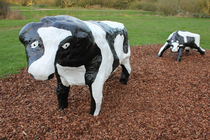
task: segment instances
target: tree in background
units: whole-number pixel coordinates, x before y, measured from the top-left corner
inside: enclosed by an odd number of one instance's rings
[[[200,13],[202,9],[202,7],[200,3],[198,2],[200,1],[194,0],[180,0],[179,3],[180,9],[184,11],[184,12],[195,13]]]
[[[152,11],[154,15],[154,12],[158,10],[157,0],[141,0],[142,8],[143,10],[148,11]]]
[[[94,7],[94,6],[99,8],[103,7],[105,8],[126,9],[139,10],[152,11],[153,13],[156,11],[161,11],[167,16],[171,15],[175,15],[179,12],[182,11],[183,13],[198,14],[203,14],[210,15],[210,0],[33,0],[33,4],[38,5],[39,8],[39,5],[51,6],[55,6],[65,8],[74,7],[89,8]],[[7,0],[6,1],[11,3],[9,4],[16,5],[29,6],[31,2],[31,0]]]
[[[131,2],[135,1],[133,0],[117,0],[113,1],[113,7],[117,9],[127,9]]]
[[[8,14],[10,9],[9,8],[9,2],[8,2],[5,0],[0,0],[0,19],[3,19],[1,18],[6,19],[7,15]]]
[[[205,13],[210,16],[210,0],[198,0],[200,3]]]
[[[158,3],[160,10],[164,12],[165,16],[174,15],[177,13],[178,7],[178,0],[158,0]]]
[[[27,5],[29,1],[30,0],[20,0],[20,4],[23,6],[27,6]]]
[[[55,5],[58,6],[62,7],[62,8],[74,6],[79,7],[85,8],[89,7],[93,5],[100,5],[100,7],[114,8],[119,9],[127,9],[127,8],[131,2],[136,1],[134,0],[55,0]],[[72,6],[67,6],[70,4]]]

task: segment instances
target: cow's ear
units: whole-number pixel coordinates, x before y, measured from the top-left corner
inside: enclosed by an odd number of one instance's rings
[[[89,33],[82,32],[78,32],[78,34],[76,36],[77,39],[76,46],[81,47],[88,47],[90,43],[90,38],[88,34]]]

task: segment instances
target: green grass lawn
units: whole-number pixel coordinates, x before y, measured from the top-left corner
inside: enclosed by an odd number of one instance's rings
[[[0,77],[3,77],[8,74],[13,74],[18,72],[22,68],[27,66],[24,46],[19,42],[18,36],[19,32],[24,25],[30,22],[35,22],[39,21],[41,17],[47,16],[68,14],[79,18],[83,20],[106,20],[117,21],[123,23],[126,27],[128,31],[130,45],[133,46],[148,44],[164,44],[169,35],[173,32],[179,30],[184,30],[200,34],[201,36],[201,47],[206,49],[210,49],[210,20],[208,19],[183,18],[177,17],[164,17],[156,15],[152,16],[150,12],[129,11],[113,10],[72,10],[46,10],[42,11],[22,11],[22,14],[28,18],[25,20],[0,20]]]
[[[15,29],[0,30],[0,68],[0,76],[2,77],[7,74],[13,74],[18,72],[18,70],[22,68],[27,66],[25,54],[25,51],[23,47],[19,41],[18,36],[20,29],[21,28],[13,28]]]

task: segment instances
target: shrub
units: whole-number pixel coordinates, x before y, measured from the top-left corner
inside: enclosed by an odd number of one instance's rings
[[[74,4],[76,3],[72,2],[72,0],[67,1],[65,0],[55,0],[55,6],[62,7],[60,8],[72,7],[73,3]]]
[[[199,13],[192,15],[196,18],[210,18],[210,15],[209,17],[206,13],[202,13],[198,14]]]
[[[197,0],[180,0],[179,4],[181,9],[182,10],[186,12],[193,13],[200,13],[202,8],[202,7]]]
[[[89,9],[101,9],[101,5],[92,5],[90,6],[86,7]]]
[[[5,0],[0,0],[0,18],[2,19],[6,19],[7,14],[8,14],[10,9],[9,8],[9,3]]]
[[[14,20],[18,20],[25,19],[25,18],[19,11],[15,10],[10,10],[8,14],[7,15],[7,19]]]
[[[20,0],[21,5],[23,6],[27,6],[27,5],[29,1],[30,0]]]
[[[156,2],[142,2],[142,9],[146,11],[152,11],[153,13],[157,10],[157,6]]]
[[[165,16],[174,15],[177,13],[178,7],[178,0],[158,0],[158,2],[160,10],[164,12]]]
[[[10,10],[10,6],[8,2],[5,0],[0,0],[0,19],[13,19],[11,20],[25,19],[21,14],[19,11],[14,11]]]
[[[48,6],[45,4],[38,4],[39,9],[40,8],[44,8]]]
[[[204,12],[209,16],[210,16],[210,0],[200,0],[199,3],[200,3],[202,7]]]
[[[63,7],[63,6],[62,3],[63,5],[63,0],[55,0],[55,6],[59,7]]]
[[[113,7],[117,9],[126,9],[127,8],[129,4],[128,1],[117,0],[114,4]]]
[[[142,2],[138,1],[135,1],[129,4],[129,9],[138,10],[142,9]]]

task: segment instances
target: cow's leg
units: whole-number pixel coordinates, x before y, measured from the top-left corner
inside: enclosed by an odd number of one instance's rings
[[[161,57],[166,50],[170,47],[170,44],[169,46],[167,41],[161,48],[159,51],[158,56],[159,57]]]
[[[105,83],[101,82],[95,82],[97,81],[93,82],[93,84],[89,86],[91,95],[91,105],[90,114],[95,115],[93,116],[97,116],[99,114],[101,107],[102,100],[103,96],[102,92],[103,88],[103,84]]]
[[[181,61],[182,53],[182,51],[185,49],[182,47],[180,47],[177,54],[177,61],[180,62]]]
[[[95,111],[96,107],[96,103],[93,97],[92,92],[92,88],[93,87],[89,86],[91,97],[91,101],[90,114],[93,115]]]
[[[131,69],[129,61],[129,58],[127,58],[122,62],[121,66],[122,68],[122,72],[120,82],[122,84],[127,85],[127,81],[128,81],[130,75]]]
[[[205,55],[205,50],[195,44],[194,40],[193,42],[190,42],[189,45],[191,48],[196,49],[199,53],[203,55],[204,53]]]
[[[58,102],[59,104],[59,109],[63,109],[67,107],[68,105],[68,100],[69,88],[71,87],[67,87],[62,84],[63,83],[58,82],[56,90]]]
[[[205,50],[200,47],[198,47],[198,52],[203,55],[205,54]]]

